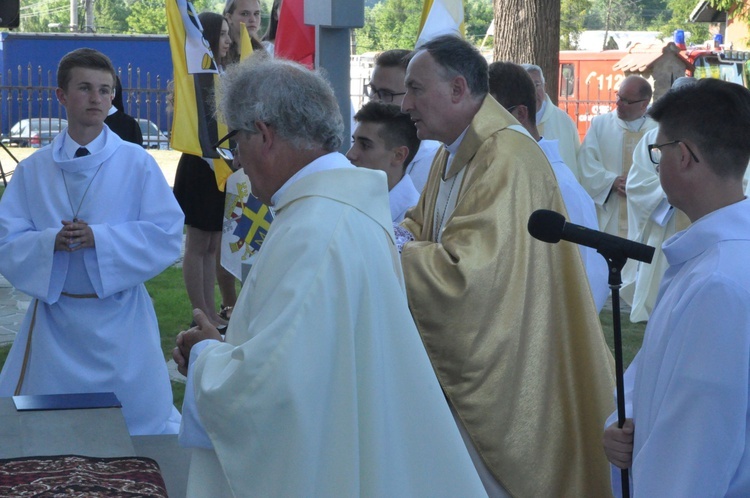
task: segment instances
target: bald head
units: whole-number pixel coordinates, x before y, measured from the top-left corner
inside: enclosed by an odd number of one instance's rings
[[[624,121],[633,121],[640,118],[645,114],[652,96],[652,89],[648,81],[643,77],[636,75],[632,75],[625,78],[622,82],[617,93],[617,99],[616,103],[617,109],[617,116]]]

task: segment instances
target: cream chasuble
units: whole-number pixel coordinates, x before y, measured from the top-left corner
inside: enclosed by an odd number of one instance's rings
[[[640,130],[634,131],[628,130],[624,131],[622,138],[622,154],[621,175],[627,176],[630,170],[633,159],[633,154],[637,145],[643,136],[644,131]],[[618,236],[625,238],[628,236],[628,225],[627,202],[623,204],[621,201],[619,211]],[[612,195],[617,194],[613,191]]]
[[[188,495],[214,498],[225,496],[250,497],[480,497],[486,495],[459,433],[409,313],[397,251],[394,244],[385,173],[351,166],[344,156],[334,152],[315,160],[342,165],[337,169],[310,173],[285,186],[274,205],[277,214],[243,288],[227,332],[226,342],[207,345],[189,369],[188,387],[194,385],[194,404],[213,447],[195,450],[191,464]]]
[[[656,123],[648,117],[631,131],[628,123],[618,118],[615,110],[611,112],[594,118],[579,151],[580,184],[585,188],[596,204],[600,230],[623,237],[627,236],[627,199],[611,189],[617,176],[626,175],[632,161],[632,153],[643,133],[655,127]]]
[[[403,224],[417,239],[403,246],[402,259],[410,308],[440,383],[485,464],[500,484],[513,496],[607,496],[609,492],[608,468],[601,447],[601,426],[612,409],[613,361],[606,345],[577,246],[566,242],[554,245],[532,239],[526,228],[529,216],[535,209],[552,209],[567,215],[553,171],[539,146],[527,135],[508,128],[518,122],[488,96],[472,121],[448,171],[447,178],[465,170],[453,212],[446,218],[439,243],[435,237],[435,218],[441,169],[433,166],[421,202],[408,212]],[[434,164],[445,163],[447,150],[440,149]]]

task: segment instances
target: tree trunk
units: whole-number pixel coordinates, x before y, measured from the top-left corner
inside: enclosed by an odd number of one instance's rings
[[[560,0],[494,0],[494,26],[495,30],[494,45],[494,60],[536,64],[541,67],[544,73],[547,93],[556,105],[557,101],[559,78],[560,12]]]

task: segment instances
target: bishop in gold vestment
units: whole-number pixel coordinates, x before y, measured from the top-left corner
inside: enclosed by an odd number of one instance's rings
[[[608,469],[601,445],[601,427],[613,406],[613,363],[601,329],[577,246],[567,242],[553,245],[532,239],[526,228],[530,214],[540,208],[566,213],[553,171],[540,148],[493,98],[487,95],[464,135],[446,172],[448,152],[444,146],[437,154],[423,195],[402,224],[417,239],[403,246],[402,259],[410,307],[423,341],[447,397],[492,476],[513,496],[601,497],[610,495]],[[462,174],[454,209],[443,216],[445,201],[437,202],[443,172],[445,181]]]

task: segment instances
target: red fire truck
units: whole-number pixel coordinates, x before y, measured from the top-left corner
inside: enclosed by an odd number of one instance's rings
[[[614,109],[617,91],[625,75],[622,70],[612,68],[627,55],[628,51],[605,51],[597,52],[575,51],[561,51],[559,55],[559,85],[558,104],[577,124],[579,134],[582,140],[594,116],[607,113]],[[685,75],[700,78],[711,77],[736,82],[750,88],[750,52],[738,51],[720,48],[692,47],[679,52],[690,63]]]

